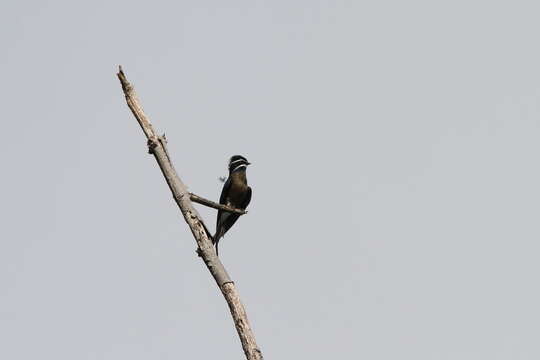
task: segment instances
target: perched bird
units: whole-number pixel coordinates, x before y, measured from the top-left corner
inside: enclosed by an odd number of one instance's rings
[[[220,197],[220,204],[228,205],[235,208],[244,210],[250,202],[252,193],[251,188],[247,185],[246,168],[250,164],[245,157],[239,155],[235,155],[230,158],[228,167],[229,169],[229,176],[225,182]],[[212,240],[216,247],[216,254],[218,254],[218,243],[220,239],[232,226],[236,222],[240,215],[239,214],[218,210],[216,228],[216,232]]]

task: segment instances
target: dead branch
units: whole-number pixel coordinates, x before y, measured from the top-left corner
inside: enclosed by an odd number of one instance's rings
[[[207,199],[201,197],[195,194],[191,193],[189,193],[191,201],[194,202],[216,209],[238,214],[243,215],[247,213],[247,211],[239,209],[234,208],[226,205],[216,203]]]
[[[154,130],[148,118],[145,114],[133,87],[128,81],[121,67],[117,75],[122,87],[128,106],[137,120],[148,140],[149,153],[153,154],[172,193],[174,199],[181,211],[185,220],[189,226],[198,246],[197,252],[204,262],[224,296],[229,308],[247,360],[262,360],[263,356],[256,343],[254,335],[250,327],[244,307],[241,302],[236,288],[216,254],[208,232],[200,216],[191,203],[192,196],[178,176],[169,157],[164,136],[158,136]],[[239,212],[238,210],[230,208],[225,211]],[[222,205],[216,204],[220,209]]]

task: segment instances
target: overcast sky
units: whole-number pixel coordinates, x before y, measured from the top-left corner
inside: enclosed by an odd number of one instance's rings
[[[540,359],[539,219],[540,49],[538,43],[540,6],[534,1],[153,1],[5,1],[0,3],[0,89],[2,125],[0,265],[0,358],[9,360],[238,359],[244,357],[225,302],[195,250],[196,245],[152,157],[147,154],[145,137],[127,108],[115,72],[122,63],[157,131],[166,133],[173,162],[190,191],[217,201],[230,155],[243,154],[254,164],[247,170],[254,197],[248,211],[220,243],[220,257],[236,283],[265,358],[289,359],[454,360]],[[197,206],[209,227],[214,230],[216,211]]]

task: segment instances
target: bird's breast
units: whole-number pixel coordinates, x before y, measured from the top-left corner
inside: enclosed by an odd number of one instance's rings
[[[248,189],[248,188],[247,184],[245,184],[237,182],[233,182],[230,189],[228,199],[230,204],[232,205],[236,205],[237,206],[243,204],[244,200],[245,200]]]

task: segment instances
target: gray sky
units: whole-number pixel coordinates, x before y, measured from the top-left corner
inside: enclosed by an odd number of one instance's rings
[[[540,359],[539,210],[540,61],[538,3],[530,1],[210,1],[144,2],[3,1],[0,6],[1,65],[0,69],[3,128],[0,254],[0,359],[240,359],[243,355],[225,303],[202,262],[196,257],[194,242],[153,159],[146,152],[145,138],[126,106],[115,73],[122,63],[156,128],[167,135],[174,164],[191,191],[216,200],[229,156],[240,153],[254,164],[247,172],[254,196],[248,212],[220,243],[221,257],[239,289],[266,359],[325,359],[341,357],[376,360],[496,359]],[[215,210],[200,209],[210,228],[215,226]]]

